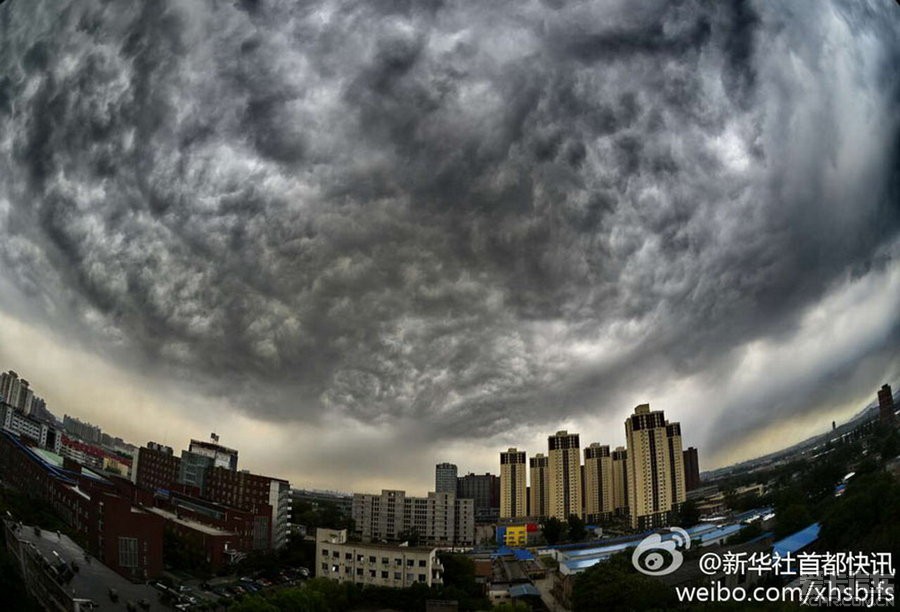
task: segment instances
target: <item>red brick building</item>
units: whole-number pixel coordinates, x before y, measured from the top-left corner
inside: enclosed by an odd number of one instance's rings
[[[169,490],[179,479],[180,458],[174,455],[172,448],[149,442],[147,446],[140,448],[132,466],[132,481],[139,487],[153,491],[159,489]]]
[[[235,471],[220,467],[210,468],[207,478],[207,488],[205,496],[210,500],[246,510],[258,515],[267,508],[270,519],[268,527],[268,547],[279,548],[286,542],[290,515],[290,484],[285,480],[253,474],[247,471]]]
[[[131,496],[123,495],[118,484],[107,478],[88,470],[49,451],[33,447],[9,432],[1,432],[0,437],[0,474],[7,484],[16,488],[29,497],[47,502],[86,544],[86,549],[119,574],[132,580],[140,581],[158,576],[163,570],[162,554],[164,521],[159,517],[133,506]]]

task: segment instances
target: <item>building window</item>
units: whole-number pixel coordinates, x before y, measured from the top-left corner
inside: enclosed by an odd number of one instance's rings
[[[394,580],[402,580],[402,576],[401,572],[395,572],[394,575]]]
[[[381,578],[384,579],[388,579],[389,575],[389,572],[387,571],[382,571],[381,574]]]
[[[420,567],[426,567],[426,561],[424,560],[419,560],[418,565]]]
[[[419,574],[418,577],[418,581],[424,583],[426,580],[426,575],[424,574]]]
[[[120,537],[118,538],[119,550],[119,563],[120,567],[129,568],[134,568],[138,567],[138,542],[136,538]]]

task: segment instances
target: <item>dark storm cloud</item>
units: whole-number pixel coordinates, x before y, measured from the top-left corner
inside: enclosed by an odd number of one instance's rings
[[[864,276],[896,265],[900,191],[897,160],[900,45],[894,8],[887,3],[862,8],[805,3],[781,7],[744,2],[471,4],[404,2],[243,2],[72,3],[22,2],[0,9],[0,225],[11,239],[0,245],[5,274],[50,315],[144,363],[164,363],[171,373],[239,399],[241,408],[258,417],[313,420],[323,408],[371,423],[420,419],[427,438],[489,436],[518,423],[551,429],[565,415],[624,408],[607,403],[650,377],[677,380],[729,362],[731,350],[755,339],[789,337],[802,314],[850,273]],[[802,414],[811,402],[783,406],[751,400],[724,408],[723,440],[778,414]],[[896,363],[897,353],[875,345],[858,347],[859,354],[881,351]],[[836,364],[841,376],[851,377],[851,364]]]

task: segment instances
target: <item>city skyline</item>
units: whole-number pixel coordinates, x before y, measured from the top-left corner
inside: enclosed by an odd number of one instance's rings
[[[75,416],[140,446],[151,440],[177,448],[215,431],[255,472],[280,475],[301,488],[428,491],[435,464],[451,460],[464,472],[495,472],[498,451],[540,448],[555,431],[579,432],[582,444],[625,445],[620,423],[642,402],[675,415],[707,470],[789,446],[854,415],[883,383],[900,386],[900,98],[900,28],[894,3],[711,4],[517,3],[482,5],[415,3],[161,3],[152,12],[139,2],[2,2],[0,12],[0,364],[21,374],[54,414]]]
[[[540,457],[540,461],[547,462],[541,469],[549,470],[549,457],[547,453],[549,449],[545,448],[530,455],[530,448],[519,449],[511,447],[500,452],[501,459],[499,465],[495,462],[494,468],[500,468],[495,470],[489,468],[482,472],[470,468],[464,463],[453,457],[435,463],[432,473],[431,484],[409,491],[413,495],[423,495],[442,491],[438,484],[443,478],[441,474],[442,469],[448,470],[453,473],[453,481],[462,480],[462,476],[492,476],[498,479],[498,486],[503,472],[503,456],[513,452],[521,453],[526,457],[519,475],[522,479],[523,494],[525,498],[525,505],[530,508],[534,505],[534,494],[532,487],[535,470],[535,460]],[[348,495],[361,494],[373,494],[377,491],[392,490],[400,490],[407,491],[405,487],[388,486],[383,483],[390,482],[390,476],[381,475],[381,479],[377,478],[366,488],[353,489],[328,486],[310,487],[303,483],[297,483],[292,488],[299,490],[309,489]],[[98,438],[101,433],[105,436],[114,437],[102,425],[80,420],[77,416],[66,414],[64,419],[60,419],[42,403],[43,411],[50,412],[60,424],[71,422],[85,429],[96,430],[93,439],[81,438],[100,445]],[[186,436],[189,442],[184,445],[192,451],[195,445],[209,445],[222,448],[232,454],[232,462],[228,464],[234,467],[239,449],[230,449],[219,444],[221,436],[213,431],[210,435],[210,442],[200,441],[193,432]],[[891,384],[884,383],[876,392],[874,401],[869,403],[861,410],[856,414],[879,407],[883,413],[883,406],[887,403],[893,401]],[[590,448],[604,449],[613,459],[610,469],[614,470],[615,459],[620,450],[625,452],[626,446],[613,446],[595,441],[585,442],[585,448]],[[132,445],[136,448],[148,446],[153,447],[160,446],[174,448],[178,448],[177,444],[171,446],[167,443],[160,443],[153,440],[141,441],[123,440],[116,435],[115,439]],[[702,470],[697,467],[697,475],[740,463],[736,462],[723,466],[708,467]],[[684,446],[684,453],[692,452],[695,463],[697,460],[697,448]],[[746,460],[752,460],[764,457],[771,453],[767,451],[754,455]],[[558,431],[544,438],[548,441],[561,434],[566,435],[566,431]],[[699,486],[699,480],[693,483],[687,481],[688,476],[685,472],[685,482],[689,488]],[[615,489],[619,487],[615,482],[616,476],[610,475],[611,480],[608,485]],[[633,415],[626,419],[625,433],[626,445],[628,437],[628,424]],[[776,452],[790,448],[794,444],[789,444],[771,451]],[[647,409],[648,404],[642,404],[631,410]],[[681,433],[680,428],[676,434],[681,445]],[[577,431],[570,434],[577,438],[581,435]],[[680,423],[674,422],[671,426],[680,427]],[[587,468],[586,458],[581,468]],[[670,427],[669,421],[665,420],[666,428]],[[836,423],[832,421],[831,430],[835,427]],[[685,457],[684,470],[688,464]],[[282,478],[277,473],[273,478]],[[502,488],[499,496],[503,497]],[[805,441],[809,437],[797,441]],[[580,455],[577,460],[581,462]],[[523,512],[520,507],[518,512]],[[538,513],[541,515],[549,513]]]

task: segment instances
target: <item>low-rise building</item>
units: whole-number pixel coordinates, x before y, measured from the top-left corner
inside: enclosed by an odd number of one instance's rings
[[[9,404],[0,402],[0,429],[6,430],[18,436],[30,439],[38,446],[52,451],[59,454],[62,442],[62,435],[59,430],[44,422],[27,415],[21,410]]]
[[[46,531],[34,526],[28,526],[9,520],[4,520],[6,545],[9,555],[27,590],[47,610],[53,612],[69,612],[96,608],[115,609],[108,596],[112,590],[118,596],[120,609],[124,610],[129,601],[143,609],[153,609],[158,599],[158,593],[145,584],[132,582],[118,575],[101,563],[94,561],[88,553],[66,535]]]
[[[536,523],[523,523],[519,524],[515,524],[497,525],[495,534],[497,544],[502,546],[515,547],[524,547],[535,544],[540,535],[540,526]]]
[[[132,497],[123,494],[119,486],[129,481],[115,482],[48,450],[35,447],[9,432],[1,432],[0,437],[0,470],[6,483],[19,490],[28,497],[46,502],[76,532],[86,540],[89,551],[114,571],[132,580],[144,580],[159,575],[163,570],[162,557],[163,520],[132,504]]]
[[[437,556],[437,549],[433,547],[416,547],[382,544],[348,542],[346,530],[335,530],[318,528],[316,532],[316,576],[351,583],[396,588],[406,588],[418,583],[429,586],[442,584],[443,567]]]

